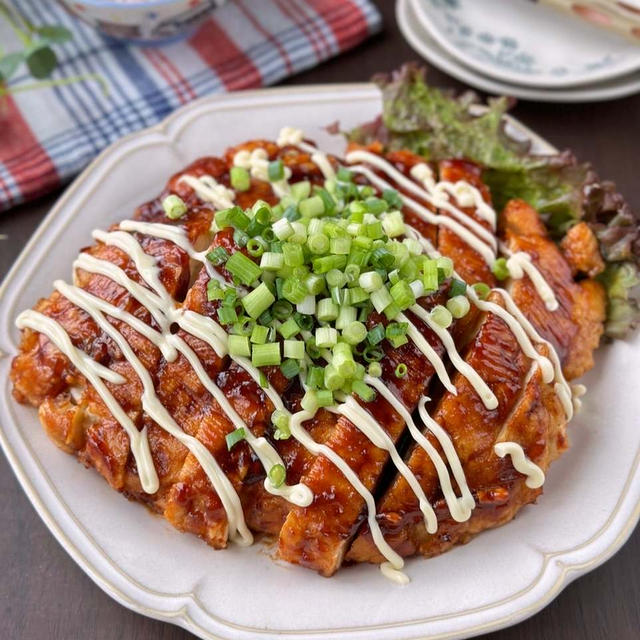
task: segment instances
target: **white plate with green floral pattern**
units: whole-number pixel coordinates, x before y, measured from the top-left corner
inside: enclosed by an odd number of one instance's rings
[[[412,48],[426,60],[446,73],[473,87],[494,95],[506,95],[523,99],[547,102],[590,102],[620,98],[640,92],[640,71],[629,74],[603,82],[582,86],[563,88],[546,88],[525,86],[502,82],[479,73],[462,64],[441,47],[422,26],[412,10],[411,0],[397,0],[396,16],[399,29]]]
[[[615,33],[600,28],[549,7],[522,0],[410,0],[415,16],[425,29],[443,49],[464,65],[487,76],[506,82],[522,86],[556,88],[564,88],[609,80],[640,69],[640,45]]]

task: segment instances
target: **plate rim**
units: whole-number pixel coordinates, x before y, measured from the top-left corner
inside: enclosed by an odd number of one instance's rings
[[[507,83],[535,89],[550,90],[555,89],[584,87],[601,82],[612,80],[637,72],[640,68],[640,49],[639,53],[639,60],[635,62],[631,61],[621,68],[613,72],[607,72],[603,69],[587,78],[583,76],[571,79],[561,78],[550,78],[546,74],[545,79],[532,77],[502,69],[492,65],[490,74],[480,63],[470,56],[465,56],[463,52],[446,38],[432,18],[424,5],[427,0],[410,0],[414,14],[423,27],[441,48],[463,65],[481,74],[486,77]]]
[[[562,557],[597,546],[616,523],[616,516],[630,498],[627,489],[620,497],[608,519],[590,539],[573,548],[543,553],[544,560],[538,575],[526,588],[496,603],[464,612],[439,616],[437,620],[472,617],[492,612],[499,614],[480,624],[466,623],[463,628],[427,636],[433,638],[461,638],[510,626],[536,613],[554,598],[575,578],[602,564],[623,545],[640,517],[640,494],[625,521],[617,527],[606,547],[582,562],[574,563],[562,561]],[[30,455],[25,461],[15,449],[4,430],[4,425],[0,424],[0,443],[13,471],[36,511],[53,535],[81,569],[107,594],[126,607],[147,616],[180,625],[203,638],[227,640],[199,623],[192,610],[219,624],[216,616],[204,608],[193,593],[184,594],[156,593],[168,602],[166,607],[155,609],[144,603],[144,591],[150,592],[131,577],[107,556],[111,564],[128,582],[129,590],[138,595],[134,600],[116,585],[112,579],[71,538],[34,482],[44,480],[54,494],[58,493],[43,470],[27,470],[25,462],[41,466],[38,459],[29,452],[30,446],[24,439],[22,443]],[[82,189],[98,167],[110,158],[116,162],[121,148],[133,141],[160,134],[168,141],[181,130],[180,120],[184,118],[183,126],[187,126],[189,117],[196,117],[203,106],[214,111],[224,104],[241,100],[259,104],[267,96],[282,96],[289,104],[292,95],[312,97],[325,92],[336,96],[336,90],[358,92],[370,97],[378,90],[371,83],[348,83],[262,89],[204,97],[180,108],[156,125],[128,135],[113,143],[94,159],[67,189],[40,224],[0,285],[0,308],[5,306],[5,297],[15,276],[20,272],[30,251],[64,210],[70,200]],[[355,637],[364,632],[423,628],[435,622],[433,618],[344,629],[279,631],[235,626],[229,621],[222,621],[222,630],[270,634],[306,637]],[[519,603],[550,574],[553,580],[532,603]],[[551,151],[554,147],[514,118],[508,119],[523,132],[543,143]],[[639,451],[625,482],[625,487],[630,487],[638,472],[640,457]],[[72,524],[85,539],[88,534],[78,522]],[[95,542],[92,553],[103,553]],[[8,358],[10,354],[0,351],[0,359]],[[403,635],[407,640],[425,636]],[[500,610],[510,605],[512,610],[504,613]]]
[[[596,86],[595,88],[579,87],[565,91],[553,89],[545,90],[504,83],[476,73],[462,65],[435,42],[428,33],[418,34],[410,19],[414,12],[408,0],[396,0],[395,14],[398,26],[403,36],[412,49],[426,61],[457,80],[493,95],[507,95],[526,100],[555,103],[569,103],[596,102],[623,98],[640,92],[640,73],[622,76],[607,86]],[[425,35],[430,38],[431,42],[425,42]]]

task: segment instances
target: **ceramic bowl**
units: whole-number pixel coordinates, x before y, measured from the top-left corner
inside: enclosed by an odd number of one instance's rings
[[[224,4],[225,0],[57,0],[69,11],[107,36],[120,40],[143,43],[160,43],[186,35],[205,19],[211,9]]]

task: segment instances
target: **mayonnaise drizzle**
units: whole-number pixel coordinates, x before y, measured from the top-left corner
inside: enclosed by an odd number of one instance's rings
[[[413,178],[422,184],[425,190],[431,194],[435,201],[435,205],[442,208],[441,202],[448,206],[447,192],[455,197],[460,206],[466,208],[473,207],[478,215],[491,224],[492,229],[496,229],[496,211],[484,200],[481,191],[466,181],[459,181],[455,183],[447,181],[435,182],[431,168],[425,163],[418,163],[411,168],[410,173]]]
[[[495,255],[497,247],[497,240],[494,234],[456,207],[451,204],[446,193],[447,187],[439,187],[443,182],[437,183],[431,192],[420,187],[412,180],[408,178],[385,159],[378,155],[364,150],[354,150],[345,155],[348,163],[364,162],[382,171],[399,185],[419,198],[424,200],[433,206],[446,211],[452,215],[459,223],[472,230],[474,234],[490,247]],[[452,182],[448,184],[455,190],[455,186]],[[404,194],[400,194],[403,198],[407,198]],[[435,216],[438,217],[447,218],[447,216]]]
[[[545,475],[540,467],[527,458],[521,445],[514,442],[503,442],[494,444],[494,451],[500,458],[504,458],[507,454],[510,456],[514,467],[517,471],[527,476],[525,483],[527,487],[533,489],[541,487],[544,483],[545,479]]]
[[[408,325],[407,334],[412,341],[416,346],[425,356],[434,368],[438,377],[447,390],[454,395],[457,395],[457,388],[452,384],[451,380],[442,360],[438,355],[433,348],[416,327],[405,314],[399,313],[394,319]]]
[[[553,290],[549,285],[538,269],[533,263],[531,257],[528,253],[520,251],[512,254],[507,260],[506,265],[512,278],[517,279],[523,278],[525,274],[528,275],[536,290],[545,304],[546,308],[550,311],[558,310],[559,304]]]
[[[446,432],[432,419],[428,415],[425,424],[434,434],[442,446],[455,478],[462,492],[462,498],[457,497],[453,489],[448,469],[437,451],[427,438],[417,427],[411,415],[403,404],[395,397],[382,380],[365,375],[365,381],[382,395],[400,415],[404,420],[414,441],[425,451],[432,461],[436,469],[446,503],[454,520],[461,522],[465,521],[469,518],[475,502],[468,488],[465,477],[456,452]],[[423,405],[427,398],[422,398],[419,405],[423,407],[420,413],[425,412]]]
[[[474,369],[464,360],[460,357],[450,332],[445,329],[433,321],[429,313],[420,305],[416,304],[409,309],[428,325],[433,332],[437,335],[445,347],[450,360],[454,367],[467,379],[481,399],[486,408],[492,410],[498,406],[498,401],[495,395]]]
[[[175,359],[177,350],[185,356],[203,384],[212,395],[236,427],[244,427],[247,442],[253,448],[267,471],[275,464],[284,464],[274,449],[264,438],[256,438],[228,401],[226,397],[208,376],[195,354],[182,339],[166,331],[174,321],[185,330],[208,343],[221,356],[225,354],[226,335],[223,329],[211,320],[189,310],[179,310],[174,307],[172,302],[160,311],[159,306],[160,300],[154,300],[152,292],[132,281],[120,268],[106,261],[101,261],[85,254],[80,254],[93,259],[93,263],[79,265],[91,269],[96,267],[126,289],[142,304],[150,310],[155,307],[163,333],[159,333],[133,316],[79,289],[77,295],[84,295],[84,300],[95,303],[96,307],[126,322],[159,347],[169,361]],[[142,247],[130,236],[132,242],[123,243],[121,235],[115,237],[121,246],[128,245],[130,256],[136,265],[145,271],[143,276],[149,284],[155,283],[156,290],[165,292],[159,298],[165,301],[170,297],[157,278],[157,265],[155,275],[147,263]],[[309,489],[302,485],[276,487],[266,478],[264,487],[271,493],[285,497],[291,502],[300,506],[305,506],[311,503],[313,497]],[[77,299],[73,299],[73,303],[89,312]],[[113,237],[104,236],[105,241],[114,241]],[[160,229],[158,234],[164,234],[166,230]],[[68,298],[67,292],[60,291]],[[154,231],[148,227],[145,231]]]
[[[113,416],[125,430],[129,437],[131,450],[137,466],[141,484],[144,491],[148,493],[155,493],[159,487],[159,480],[152,461],[145,429],[139,431],[108,389],[102,380],[106,380],[114,384],[123,384],[127,381],[123,377],[101,365],[73,345],[66,331],[57,321],[34,310],[26,310],[19,315],[16,321],[16,326],[21,329],[28,328],[47,336],[52,343],[59,349],[88,381],[94,388]]]
[[[197,177],[188,174],[184,174],[179,178],[179,182],[184,182],[193,189],[198,197],[203,201],[211,203],[218,209],[225,209],[233,206],[235,195],[234,191],[217,182],[213,176],[207,174]]]
[[[397,470],[405,479],[419,501],[419,508],[423,514],[427,531],[434,534],[437,530],[437,519],[435,513],[418,480],[400,456],[393,442],[378,422],[362,407],[356,401],[354,397],[350,396],[333,410],[349,419],[374,445],[388,452]]]
[[[399,194],[405,205],[416,213],[424,220],[430,224],[443,226],[452,231],[482,256],[485,261],[488,265],[492,265],[495,260],[495,248],[486,243],[455,219],[444,215],[436,214],[404,194]],[[359,165],[350,165],[349,170],[365,176],[370,183],[381,189],[386,189],[393,188],[390,183],[381,178],[367,167]],[[488,231],[482,227],[479,227],[485,232]]]
[[[307,411],[299,411],[292,416],[290,422],[291,435],[306,448],[316,455],[322,455],[330,460],[343,474],[366,503],[367,511],[367,520],[374,543],[380,552],[389,563],[384,570],[381,566],[381,571],[389,577],[390,569],[398,571],[404,567],[404,559],[391,548],[384,538],[379,524],[376,518],[376,509],[375,500],[372,494],[363,484],[358,476],[344,460],[329,447],[315,442],[304,428],[303,423],[313,418],[315,414]],[[396,574],[392,574],[395,579],[404,580]]]

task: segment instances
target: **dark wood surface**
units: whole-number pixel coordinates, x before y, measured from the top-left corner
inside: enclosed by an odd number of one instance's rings
[[[0,456],[0,639],[38,640],[84,638],[106,640],[182,640],[194,637],[175,626],[148,619],[127,610],[108,597],[80,570],[49,533],[22,492],[5,459]],[[516,626],[487,636],[492,640],[594,640],[598,639],[637,640],[640,636],[640,530],[637,530],[617,555],[603,566],[573,583],[549,606],[532,618]],[[548,105],[522,101],[514,111],[514,115],[559,147],[570,147],[582,158],[591,160],[603,175],[614,179],[636,209],[640,209],[640,153],[640,100],[639,96],[606,103],[574,105]],[[392,0],[377,0],[385,16],[385,32],[353,51],[323,65],[289,80],[288,84],[364,81],[377,71],[389,70],[416,57],[396,28]],[[59,194],[53,194],[37,202],[25,205],[0,216],[0,234],[8,234],[8,239],[0,241],[0,278],[5,275],[24,244]],[[461,88],[461,84],[433,69],[429,77],[434,84]]]

